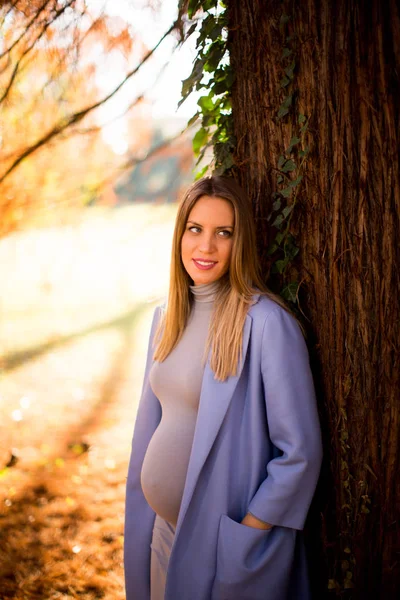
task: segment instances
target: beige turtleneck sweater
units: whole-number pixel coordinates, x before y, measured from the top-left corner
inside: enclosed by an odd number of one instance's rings
[[[163,362],[154,362],[149,374],[150,384],[162,407],[162,418],[148,446],[142,467],[141,476],[142,489],[147,502],[158,515],[175,526],[177,521],[184,488],[195,428],[204,369],[203,356],[213,304],[218,286],[218,282],[196,286],[190,286],[194,300],[188,322],[182,337],[178,344]]]

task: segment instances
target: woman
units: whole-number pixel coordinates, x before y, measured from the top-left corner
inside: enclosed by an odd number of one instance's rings
[[[166,307],[155,309],[143,386],[134,432],[127,484],[125,531],[125,573],[127,600],[306,600],[310,595],[302,530],[316,486],[322,458],[321,438],[314,390],[306,345],[299,325],[280,298],[267,290],[260,277],[256,255],[254,227],[248,198],[232,179],[211,176],[193,184],[179,206],[173,240],[169,296]]]

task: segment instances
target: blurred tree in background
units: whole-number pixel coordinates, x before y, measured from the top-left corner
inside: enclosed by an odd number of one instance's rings
[[[18,0],[0,3],[0,20],[3,36],[0,48],[0,237],[36,219],[54,218],[54,206],[68,211],[91,201],[105,184],[113,179],[118,169],[127,168],[132,164],[132,159],[124,166],[121,156],[116,156],[102,138],[96,110],[110,100],[139,69],[167,35],[175,29],[173,24],[153,49],[148,50],[137,36],[133,39],[131,30],[123,19],[102,13],[93,15],[85,0],[36,0],[32,2]],[[95,79],[103,57],[109,58],[112,53],[123,55],[126,69],[125,77],[109,92],[100,89]],[[149,140],[149,124],[141,123],[141,145]],[[144,98],[137,96],[129,108],[139,107]]]

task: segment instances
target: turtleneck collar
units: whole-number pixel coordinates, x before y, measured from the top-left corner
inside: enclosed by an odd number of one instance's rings
[[[192,293],[194,301],[197,303],[210,303],[214,301],[219,287],[219,280],[206,284],[196,285],[190,285],[189,287]]]

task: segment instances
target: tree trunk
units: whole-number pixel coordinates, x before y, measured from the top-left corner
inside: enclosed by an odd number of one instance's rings
[[[338,597],[361,600],[397,599],[400,587],[399,504],[399,374],[400,312],[399,307],[400,225],[399,136],[400,94],[400,30],[399,5],[394,1],[318,0],[293,1],[230,0],[229,49],[236,80],[233,90],[233,118],[237,141],[236,174],[253,201],[258,230],[259,247],[266,274],[269,265],[266,251],[274,232],[267,220],[274,198],[278,160],[299,128],[299,116],[304,114],[309,123],[301,144],[310,146],[289,227],[301,250],[288,271],[292,275],[298,272],[300,308],[307,318],[309,346],[318,395],[326,458],[306,529],[312,582],[316,599]],[[281,55],[288,46],[296,62],[292,83],[282,88],[285,62]],[[289,89],[293,99],[289,114],[279,120],[276,113]]]

